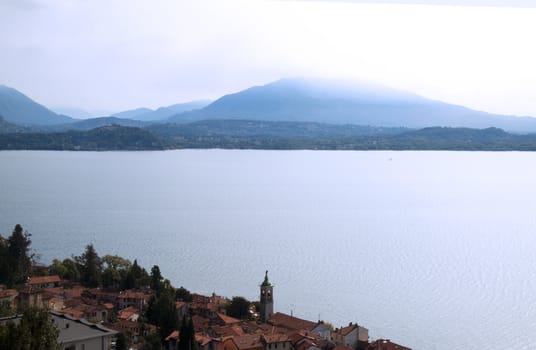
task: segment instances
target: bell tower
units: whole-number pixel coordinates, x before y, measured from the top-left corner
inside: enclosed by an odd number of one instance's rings
[[[267,321],[273,314],[273,288],[272,284],[268,281],[268,271],[266,271],[264,280],[260,286],[260,315],[262,323]]]

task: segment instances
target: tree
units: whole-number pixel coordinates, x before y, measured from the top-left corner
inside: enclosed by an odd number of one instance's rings
[[[177,329],[179,325],[178,315],[176,309],[173,289],[164,289],[159,296],[152,296],[148,303],[146,315],[148,322],[159,327],[161,338],[163,339],[169,335],[173,331]]]
[[[3,266],[0,266],[0,273],[2,276],[3,282],[10,286],[25,283],[30,274],[33,256],[29,255],[31,241],[30,239],[31,235],[26,231],[24,231],[21,225],[17,224],[14,229],[12,235],[5,241],[2,239],[0,250],[0,254],[4,255],[2,260],[4,260]]]
[[[116,343],[115,350],[126,350],[128,349],[126,336],[122,333],[118,333],[116,337]]]
[[[250,314],[249,313],[250,305],[252,304],[248,300],[243,297],[237,296],[239,297],[233,297],[230,303],[226,306],[227,315],[240,319],[244,319],[249,318]]]
[[[0,302],[0,318],[3,317],[11,316],[15,313],[14,312],[11,306],[11,302],[8,300],[4,300]]]
[[[176,291],[175,295],[176,299],[181,300],[185,302],[192,302],[193,298],[192,295],[189,290],[181,286],[181,287],[176,289]]]
[[[94,248],[92,244],[86,246],[85,252],[80,256],[74,258],[78,266],[78,268],[81,272],[81,282],[84,286],[89,287],[99,287],[101,284],[102,262],[100,258]]]
[[[199,346],[195,338],[195,332],[192,320],[191,318],[187,319],[183,318],[181,326],[179,332],[179,339],[178,350],[198,350]]]
[[[61,278],[64,279],[66,274],[67,274],[67,269],[61,261],[57,259],[52,260],[52,265],[50,265],[49,269],[49,273],[52,275],[57,275]]]
[[[73,259],[66,258],[62,262],[67,271],[64,277],[66,279],[75,282],[79,282],[81,277],[80,272],[75,261],[71,260]]]
[[[148,335],[144,337],[142,348],[144,350],[164,350],[160,337],[158,333],[153,331],[148,334]]]
[[[163,281],[162,283],[163,278],[162,276],[158,265],[154,265],[151,270],[150,279],[151,283],[150,284],[151,289],[155,291],[158,296],[164,288]]]
[[[136,259],[131,267],[129,272],[126,275],[123,284],[123,289],[127,289],[138,288],[141,286],[145,286],[150,284],[150,278],[145,269],[141,268],[138,264]]]
[[[61,349],[58,339],[59,331],[54,324],[50,315],[47,310],[35,308],[29,308],[24,313],[18,325],[10,324],[4,325],[0,325],[0,349],[23,350],[31,349],[46,350],[57,350]]]

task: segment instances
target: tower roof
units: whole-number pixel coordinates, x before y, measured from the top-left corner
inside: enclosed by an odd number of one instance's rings
[[[272,286],[271,285],[268,279],[268,272],[266,269],[265,277],[263,283],[260,285],[264,287],[268,286]]]

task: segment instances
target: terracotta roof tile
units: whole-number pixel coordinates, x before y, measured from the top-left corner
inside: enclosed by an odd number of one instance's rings
[[[305,330],[309,331],[315,328],[317,324],[313,322],[305,320],[285,314],[277,312],[268,320],[268,324],[269,323],[275,326],[279,326],[287,328],[294,330]]]
[[[57,275],[54,275],[50,276],[32,277],[28,280],[27,284],[30,285],[44,284],[53,283],[60,283],[61,279]]]

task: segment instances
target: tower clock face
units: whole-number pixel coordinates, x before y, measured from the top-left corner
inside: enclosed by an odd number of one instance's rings
[[[263,295],[267,294],[266,293],[265,289],[264,291],[263,289],[261,293],[263,294],[261,295]]]

